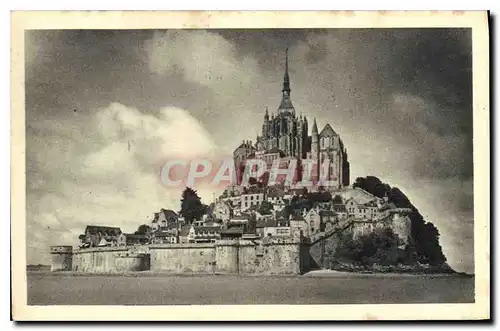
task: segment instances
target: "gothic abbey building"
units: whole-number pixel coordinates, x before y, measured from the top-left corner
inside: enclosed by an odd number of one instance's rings
[[[340,137],[328,123],[320,132],[315,119],[313,121],[311,135],[309,135],[309,124],[306,116],[297,116],[291,98],[290,79],[288,69],[288,54],[287,54],[281,101],[276,113],[270,115],[266,106],[261,134],[257,136],[255,144],[250,141],[243,141],[241,145],[237,147],[233,154],[234,159],[237,169],[241,169],[241,165],[248,159],[263,159],[270,167],[275,159],[279,159],[285,162],[295,159],[302,161],[308,159],[316,160],[320,166],[314,169],[312,175],[313,180],[320,178],[336,183],[334,189],[339,189],[349,185],[349,164],[347,151]],[[322,167],[325,159],[329,159],[329,167]]]

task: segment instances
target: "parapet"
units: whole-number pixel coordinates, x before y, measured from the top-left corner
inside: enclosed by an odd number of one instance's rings
[[[73,252],[73,248],[72,246],[64,245],[60,245],[58,246],[51,246],[50,249],[50,254],[70,254]]]
[[[214,248],[216,247],[216,243],[180,243],[172,244],[167,243],[165,244],[155,244],[149,245],[150,250],[151,249],[177,249],[196,248]]]
[[[124,246],[116,246],[114,247],[96,247],[82,248],[75,250],[75,253],[83,253],[102,252],[108,252],[123,251],[127,251],[131,248],[130,247]]]

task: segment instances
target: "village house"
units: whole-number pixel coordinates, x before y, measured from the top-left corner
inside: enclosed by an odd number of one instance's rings
[[[218,226],[214,226],[210,227],[206,226],[194,226],[192,225],[189,230],[187,237],[187,242],[192,243],[212,243],[219,239],[220,239],[221,228]]]
[[[149,243],[149,236],[145,235],[135,234],[131,234],[121,233],[119,237],[118,238],[118,246],[129,246],[140,245],[144,245]]]
[[[159,213],[155,213],[154,218],[152,222],[150,227],[151,227],[152,232],[159,231],[157,230],[171,229],[175,227],[178,227],[178,222],[179,216],[175,212],[171,210],[167,210],[162,208]]]
[[[84,236],[82,236],[82,243],[86,244],[87,247],[110,246],[118,246],[118,238],[122,232],[120,228],[116,227],[104,226],[98,226],[88,225],[85,230]]]
[[[178,243],[178,237],[179,229],[175,228],[176,229],[170,229],[155,231],[152,235],[151,242],[154,244],[173,244]]]
[[[318,205],[317,207],[312,208],[305,214],[304,218],[309,228],[309,235],[312,235],[317,232],[322,231],[321,222],[321,218],[320,214],[321,210]]]
[[[274,218],[269,218],[267,219],[263,219],[257,220],[256,225],[256,232],[261,238],[265,236],[265,228],[267,228],[276,227],[277,225],[276,219]]]
[[[291,237],[292,234],[290,226],[267,226],[263,228],[263,238],[266,237]]]
[[[266,200],[272,204],[275,211],[281,211],[286,205],[285,194],[284,190],[281,189],[276,187],[273,187],[268,190],[266,197]]]
[[[333,202],[331,206],[331,210],[337,215],[338,219],[343,219],[347,218],[348,214],[345,204],[341,203],[335,203]]]
[[[334,223],[339,219],[338,214],[331,210],[320,210],[320,214],[319,212],[320,218],[320,224],[325,224],[328,222]]]
[[[348,214],[353,216],[357,218],[368,219],[373,219],[378,217],[382,207],[379,201],[375,200],[370,201],[363,203],[359,203],[355,198],[351,198],[346,201],[345,206]]]
[[[240,196],[241,200],[241,204],[240,209],[243,211],[248,210],[250,207],[255,206],[259,206],[264,200],[264,193],[262,192],[248,192],[250,193],[243,194]]]
[[[309,227],[306,221],[303,217],[303,216],[299,214],[294,214],[290,219],[290,227],[292,236],[295,238],[309,237],[310,235],[309,231]]]

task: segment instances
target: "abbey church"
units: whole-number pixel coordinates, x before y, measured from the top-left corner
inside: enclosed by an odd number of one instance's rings
[[[282,99],[276,113],[270,114],[266,106],[261,134],[257,136],[255,143],[245,141],[235,150],[233,155],[237,168],[248,159],[263,159],[270,166],[272,162],[278,158],[285,161],[293,159],[301,160],[310,159],[316,160],[321,166],[325,160],[329,160],[329,167],[318,166],[312,174],[313,178],[322,178],[331,182],[335,182],[335,190],[349,185],[349,164],[347,151],[342,140],[332,127],[327,123],[320,132],[314,117],[310,136],[307,116],[297,115],[291,100],[291,94],[290,79],[288,67],[288,50],[286,56],[282,93]]]

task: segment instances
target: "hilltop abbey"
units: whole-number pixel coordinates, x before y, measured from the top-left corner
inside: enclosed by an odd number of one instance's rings
[[[267,165],[267,174],[273,170],[276,162],[287,168],[296,161],[303,166],[294,169],[294,175],[302,175],[305,163],[316,163],[321,166],[311,169],[312,182],[317,179],[330,181],[327,190],[318,185],[306,189],[293,185],[270,185],[259,177],[255,183],[229,185],[223,193],[199,215],[189,220],[182,211],[161,209],[140,232],[126,234],[113,225],[88,225],[80,236],[79,248],[73,252],[73,246],[55,246],[51,248],[52,270],[69,270],[94,273],[148,270],[176,273],[294,274],[302,274],[314,268],[337,268],[345,265],[337,257],[344,238],[356,239],[373,232],[390,230],[394,234],[392,245],[397,245],[397,251],[404,251],[412,240],[410,209],[397,207],[388,197],[378,197],[358,187],[349,187],[350,166],[346,149],[340,137],[328,123],[320,132],[314,118],[310,136],[307,117],[297,115],[292,103],[287,54],[281,101],[276,113],[270,115],[266,108],[262,130],[255,142],[243,141],[235,150],[233,156],[237,172],[250,168],[251,160],[258,160],[262,166]]]
[[[321,166],[327,159],[330,165],[326,167],[319,166],[314,169],[312,175],[313,181],[321,178],[335,183],[334,190],[349,186],[349,164],[347,151],[340,137],[328,123],[319,132],[315,117],[313,121],[311,135],[309,135],[309,124],[306,116],[297,116],[291,98],[290,78],[288,68],[288,52],[287,50],[281,101],[276,113],[270,116],[267,107],[265,113],[261,134],[257,136],[255,143],[244,141],[236,149],[233,155],[237,170],[248,159],[260,159],[265,161],[269,168],[274,160],[278,159],[288,161],[295,159],[299,161],[309,159],[316,160]]]

